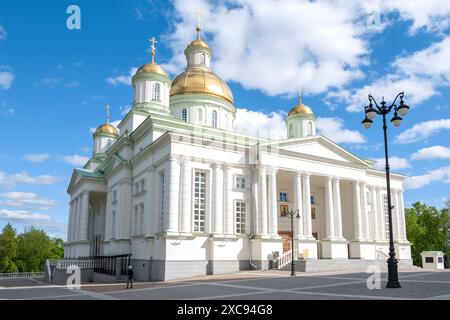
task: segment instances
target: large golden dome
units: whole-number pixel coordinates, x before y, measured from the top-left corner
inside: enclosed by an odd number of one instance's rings
[[[165,77],[168,77],[167,73],[165,71],[159,64],[153,63],[150,63],[142,65],[138,70],[137,69],[136,75],[144,73],[154,73],[159,74]]]
[[[307,115],[314,115],[314,114],[311,108],[307,106],[300,102],[299,104],[292,108],[288,114],[288,116],[298,115],[302,114]]]
[[[104,124],[98,127],[95,132],[96,134],[99,133],[103,133],[110,134],[118,136],[119,135],[117,129],[113,126],[107,123],[108,124]]]
[[[234,101],[232,93],[226,82],[213,73],[207,70],[199,68],[191,68],[177,76],[172,82],[170,93],[170,96],[189,93],[203,94],[215,96],[224,99],[234,105]]]

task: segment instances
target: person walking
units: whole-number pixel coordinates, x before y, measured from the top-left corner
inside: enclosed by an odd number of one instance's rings
[[[127,289],[128,289],[130,284],[131,284],[131,288],[132,290],[133,286],[134,273],[131,265],[128,266],[127,275]]]

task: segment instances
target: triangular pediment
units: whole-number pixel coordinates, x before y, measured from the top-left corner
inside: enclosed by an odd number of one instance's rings
[[[363,159],[357,156],[330,140],[322,136],[314,136],[312,137],[284,140],[278,142],[279,149],[310,156],[328,159],[332,161],[346,162],[363,165],[371,168],[371,164]]]

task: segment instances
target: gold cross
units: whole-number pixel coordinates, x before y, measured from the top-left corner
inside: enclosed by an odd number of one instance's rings
[[[196,11],[198,12],[194,12],[194,15],[198,16],[197,17],[197,23],[196,28],[197,36],[197,40],[201,39],[200,38],[200,34],[201,30],[200,25],[200,18],[204,17],[200,11]]]
[[[150,39],[148,40],[152,43],[151,47],[152,51],[151,50],[152,60],[152,64],[154,64],[155,48],[155,43],[158,43],[154,37],[153,37]]]
[[[302,104],[302,87],[300,83],[298,85],[298,93],[299,103]]]

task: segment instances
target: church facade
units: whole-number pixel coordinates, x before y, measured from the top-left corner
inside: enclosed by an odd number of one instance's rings
[[[226,273],[250,269],[267,269],[274,258],[292,250],[291,239],[300,258],[337,260],[356,259],[372,260],[385,259],[388,252],[388,223],[385,172],[374,169],[374,161],[360,158],[333,142],[331,137],[316,135],[314,112],[300,100],[286,118],[287,140],[273,140],[239,134],[233,131],[236,109],[232,93],[227,84],[211,71],[212,51],[198,35],[185,49],[187,66],[185,71],[171,80],[161,66],[154,62],[154,42],[151,63],[141,66],[132,78],[133,92],[133,107],[116,128],[107,122],[95,130],[93,156],[84,167],[74,170],[68,189],[70,197],[70,210],[65,257],[77,259],[129,254],[138,280],[166,280],[197,275]],[[411,260],[410,243],[406,240],[402,175],[392,174],[393,228],[397,259],[408,264]],[[298,211],[300,219],[295,218],[292,232],[289,210]]]

